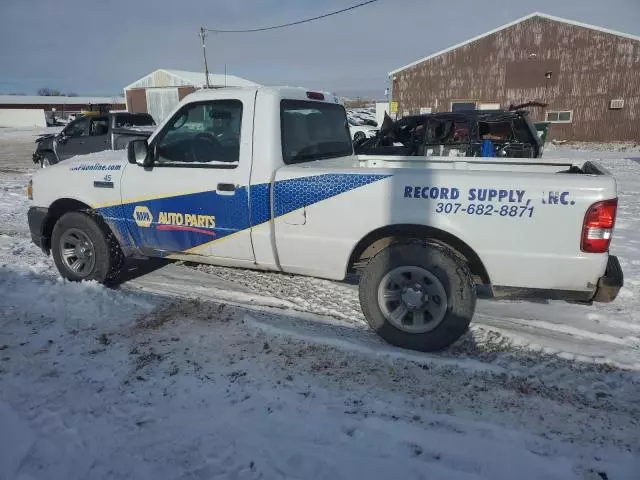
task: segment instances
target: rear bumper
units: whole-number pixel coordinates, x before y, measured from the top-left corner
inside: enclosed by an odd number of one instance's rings
[[[562,290],[554,289],[538,289],[514,287],[496,286],[491,285],[491,292],[478,292],[483,297],[490,297],[504,299],[529,300],[559,300],[573,303],[586,304],[590,305],[594,302],[612,302],[617,296],[623,285],[623,272],[617,257],[609,255],[606,269],[604,275],[599,278],[595,291],[591,290],[587,291]]]
[[[42,249],[45,253],[49,254],[49,248],[48,239],[44,234],[44,229],[48,212],[48,208],[36,207],[31,207],[28,211],[28,222],[32,240],[35,245]]]
[[[623,272],[617,257],[610,254],[604,276],[599,279],[596,291],[593,297],[593,301],[598,302],[612,302],[617,296],[624,283],[624,279]]]

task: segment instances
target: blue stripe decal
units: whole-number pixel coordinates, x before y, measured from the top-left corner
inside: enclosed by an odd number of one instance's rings
[[[386,178],[391,175],[336,174],[326,174],[285,180],[276,182],[274,186],[275,200],[275,217],[279,217],[297,209],[314,204],[332,197]]]
[[[173,252],[184,251],[258,225],[271,220],[271,184],[258,184],[237,188],[234,195],[219,195],[215,190],[140,201],[97,209],[109,224],[124,246],[149,247],[160,251]],[[274,217],[278,217],[303,207],[309,206],[335,196],[386,178],[391,175],[367,175],[350,173],[320,175],[279,181],[274,184]]]
[[[271,184],[258,184],[250,186],[251,225],[254,226],[269,221],[271,218],[270,204]]]

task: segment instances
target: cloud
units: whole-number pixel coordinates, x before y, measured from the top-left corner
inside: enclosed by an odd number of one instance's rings
[[[217,28],[249,28],[292,21],[352,5],[357,0],[327,0],[320,2],[297,0],[194,0],[186,2],[137,0],[100,2],[73,0],[54,2],[47,0],[25,0],[4,5],[0,25],[0,47],[1,51],[0,90],[34,91],[43,86],[90,94],[110,94],[121,91],[124,86],[157,68],[202,69],[202,54],[197,33],[201,25]],[[530,13],[534,9],[560,16],[640,35],[640,6],[636,0],[564,0],[512,1],[507,4],[501,0],[458,0],[446,1],[418,0],[381,0],[376,3],[342,15],[291,28],[261,33],[210,35],[207,42],[210,71],[222,72],[226,63],[228,72],[265,84],[303,85],[351,95],[382,95],[387,81],[386,72]]]

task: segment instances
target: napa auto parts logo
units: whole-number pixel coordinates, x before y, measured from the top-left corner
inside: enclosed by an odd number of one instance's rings
[[[192,232],[215,236],[215,216],[209,215],[196,214],[162,211],[158,213],[157,221],[154,225],[154,216],[148,207],[143,205],[137,205],[133,212],[133,217],[137,225],[143,228],[153,228],[163,231],[183,231]]]
[[[139,227],[143,227],[147,228],[150,227],[153,221],[153,216],[148,207],[139,205],[135,207],[133,214],[134,219],[136,223]]]

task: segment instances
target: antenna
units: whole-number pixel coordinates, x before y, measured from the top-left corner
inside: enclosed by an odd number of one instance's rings
[[[205,75],[205,84],[207,89],[210,88],[209,79],[209,74],[207,62],[205,41],[206,35],[204,27],[202,27],[201,26],[199,35],[201,39],[201,42],[203,50],[204,67]]]

